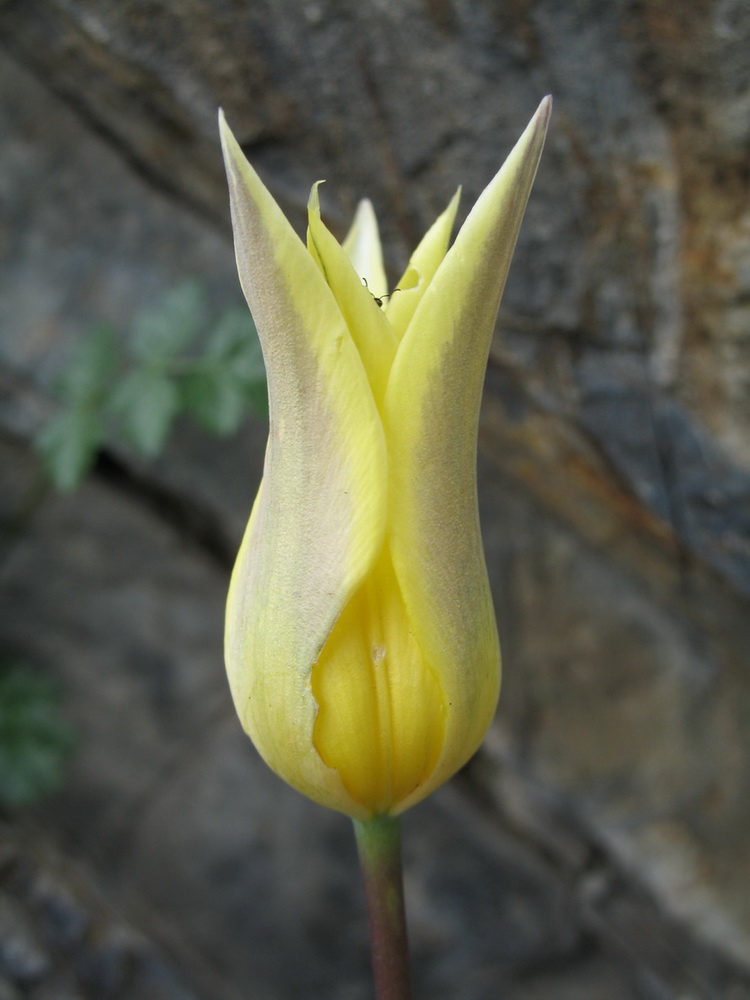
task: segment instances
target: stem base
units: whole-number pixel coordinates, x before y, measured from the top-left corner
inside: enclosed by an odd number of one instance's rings
[[[377,1000],[411,1000],[410,976],[402,875],[400,821],[395,817],[381,816],[368,821],[353,821],[364,884],[370,930],[372,958]]]

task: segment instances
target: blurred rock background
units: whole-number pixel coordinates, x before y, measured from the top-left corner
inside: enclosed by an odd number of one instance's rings
[[[103,321],[121,332],[184,278],[199,277],[216,309],[239,303],[215,118],[221,104],[246,152],[301,233],[309,186],[320,177],[327,222],[343,236],[359,196],[370,195],[379,214],[393,283],[417,240],[461,182],[463,214],[498,167],[545,92],[556,98],[552,126],[503,303],[487,379],[480,452],[481,507],[504,652],[504,691],[495,725],[480,753],[456,780],[405,818],[406,876],[418,997],[470,1000],[747,1000],[750,996],[750,183],[750,6],[743,0],[371,0],[1,0],[0,13],[0,503],[3,512],[0,653],[57,680],[78,744],[59,794],[8,817],[0,832],[0,997],[4,1000],[367,998],[371,993],[363,906],[348,823],[301,799],[268,773],[235,722],[221,663],[222,613],[228,573],[259,478],[266,428],[256,417],[222,440],[182,420],[162,457],[151,464],[106,441],[84,486],[64,497],[45,487],[31,441],[55,409],[54,385],[81,333]]]

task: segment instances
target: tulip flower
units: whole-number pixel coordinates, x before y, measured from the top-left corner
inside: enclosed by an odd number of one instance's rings
[[[449,250],[458,193],[425,235],[393,293],[388,291],[376,219],[370,202],[361,202],[350,233],[341,245],[321,221],[317,184],[309,199],[307,243],[300,241],[220,117],[239,276],[260,336],[268,376],[270,429],[264,473],[232,576],[226,617],[226,665],[239,720],[270,767],[302,793],[353,818],[365,884],[378,1000],[410,1000],[398,815],[446,781],[476,751],[494,714],[500,685],[500,651],[479,526],[475,464],[480,400],[489,346],[511,258],[543,146],[551,105],[546,98],[501,169],[476,203]]]
[[[226,662],[232,694],[241,723],[272,770],[310,798],[359,820],[401,813],[448,780],[476,751],[494,715],[500,684],[499,644],[480,535],[475,467],[478,417],[488,350],[511,258],[544,141],[551,103],[545,99],[503,166],[477,201],[449,250],[449,241],[458,203],[457,194],[424,237],[389,298],[376,220],[369,201],[360,203],[351,232],[341,245],[321,221],[317,184],[309,197],[307,243],[301,242],[220,118],[239,276],[261,340],[268,378],[270,430],[263,477],[232,576],[226,619]]]

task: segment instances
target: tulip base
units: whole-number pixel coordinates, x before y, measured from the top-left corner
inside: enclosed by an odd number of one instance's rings
[[[411,1000],[411,989],[402,875],[400,822],[397,818],[382,816],[365,822],[354,820],[354,826],[365,891],[370,932],[372,960],[377,1000]]]

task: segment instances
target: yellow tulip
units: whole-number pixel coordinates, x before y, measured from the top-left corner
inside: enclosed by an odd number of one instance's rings
[[[299,239],[220,117],[221,133],[229,184],[238,272],[260,336],[268,375],[270,430],[263,477],[232,576],[226,617],[226,662],[233,698],[243,726],[270,767],[308,797],[357,819],[402,812],[447,780],[477,749],[494,715],[500,683],[499,646],[479,527],[475,469],[478,413],[489,346],[510,261],[544,141],[551,103],[545,99],[504,165],[477,201],[451,248],[447,249],[458,202],[458,193],[425,236],[389,299],[376,220],[370,202],[361,202],[350,234],[341,246],[321,221],[316,184],[310,197],[307,246]]]

